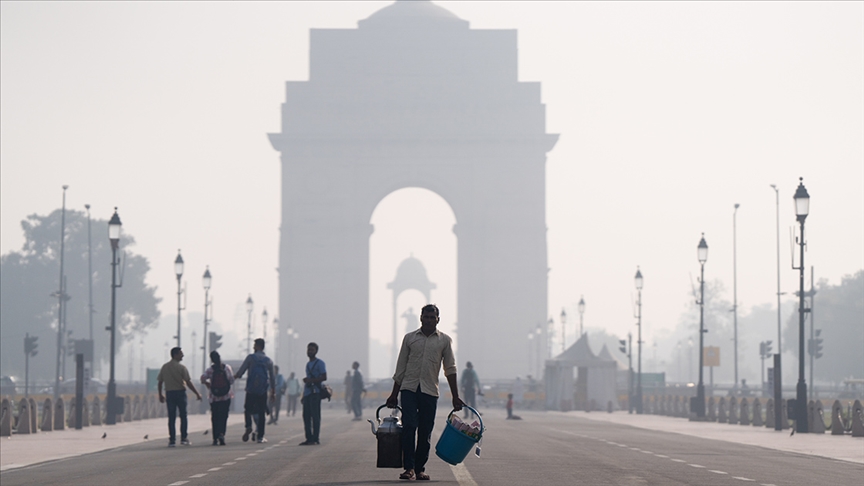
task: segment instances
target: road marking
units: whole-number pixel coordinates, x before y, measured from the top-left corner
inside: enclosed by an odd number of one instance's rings
[[[461,463],[457,465],[451,465],[451,469],[457,481],[460,486],[478,486],[474,480],[470,473],[465,466],[464,463]]]
[[[668,456],[660,454],[655,454],[655,456],[662,458],[668,458]]]
[[[680,459],[676,459],[672,458],[673,459],[669,459],[674,462],[683,463],[687,461],[685,461]]]
[[[218,471],[222,469],[222,467],[216,467],[208,469],[208,472]]]
[[[765,483],[761,484],[761,486],[777,486],[774,484],[768,484]]]
[[[717,474],[724,474],[722,475],[728,474],[727,472],[716,470],[710,470],[708,471]]]
[[[244,460],[248,459],[245,457],[239,457],[234,459],[236,460],[234,461],[238,461]]]
[[[245,455],[248,457],[257,455],[257,452],[253,453],[249,453]]]
[[[743,477],[733,477],[733,479],[734,479],[751,482],[756,482],[754,481],[756,480]]]
[[[286,440],[282,440],[281,439],[280,444],[284,444],[287,443],[287,438]]]
[[[624,444],[618,444],[619,447],[628,447]]]
[[[185,484],[189,482],[190,481],[178,481],[167,485],[170,486],[180,486]]]
[[[197,474],[190,476],[190,478],[199,478],[203,477],[207,475],[206,473],[201,473]],[[217,470],[222,468],[216,468]]]
[[[687,464],[690,466],[696,468],[704,468],[706,467],[701,465],[695,464]]]
[[[640,451],[647,454],[653,454],[653,452],[645,450]]]
[[[236,462],[225,462],[227,463],[223,463],[222,466],[228,466],[236,464]]]

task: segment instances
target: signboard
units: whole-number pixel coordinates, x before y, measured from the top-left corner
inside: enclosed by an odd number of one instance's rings
[[[704,347],[703,358],[703,362],[704,366],[711,367],[720,367],[720,347],[715,347],[710,346]]]
[[[665,387],[665,373],[642,373],[641,377],[642,387]]]

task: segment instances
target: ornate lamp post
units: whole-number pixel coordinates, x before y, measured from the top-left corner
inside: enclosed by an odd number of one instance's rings
[[[637,321],[638,333],[637,337],[638,353],[637,376],[636,407],[637,414],[642,414],[642,394],[641,371],[641,352],[642,348],[641,329],[641,292],[643,284],[643,278],[639,268],[637,265],[637,271],[634,279],[637,292],[637,307],[638,311],[637,316]]]
[[[705,395],[703,377],[704,339],[704,334],[706,331],[704,328],[704,266],[707,260],[708,252],[708,246],[704,238],[704,232],[697,248],[697,254],[700,265],[700,298],[698,303],[700,307],[700,324],[699,347],[699,379],[697,387],[697,395],[695,401],[695,406],[691,406],[691,411],[694,412],[698,420],[704,420],[705,416]]]
[[[181,287],[181,283],[184,267],[184,262],[179,249],[174,264],[174,270],[176,275],[178,287],[177,288],[177,336],[176,334],[177,347],[181,347],[181,312],[183,309],[181,305],[181,299],[183,292]]]
[[[247,315],[247,354],[251,354],[251,345],[252,337],[251,325],[252,313],[254,308],[254,304],[250,293],[246,301]]]
[[[585,310],[585,304],[584,297],[580,295],[580,300],[578,304],[578,310],[580,317],[580,339],[582,335],[583,333],[584,335],[583,326],[583,317]]]
[[[799,271],[799,351],[798,355],[799,375],[796,390],[795,413],[796,432],[805,433],[809,432],[807,413],[807,386],[805,381],[804,368],[805,356],[804,347],[805,313],[809,311],[805,306],[804,273],[804,251],[805,247],[804,232],[804,224],[809,212],[809,195],[803,183],[803,178],[799,178],[799,185],[794,195],[795,206],[797,219],[800,225],[800,236],[798,240],[800,251],[799,267],[792,267]]]
[[[207,351],[209,315],[208,310],[210,302],[209,295],[209,290],[211,287],[212,281],[212,277],[209,271],[209,266],[207,266],[203,275],[202,280],[203,287],[205,291],[204,322],[204,327],[203,340],[201,348],[203,353],[202,360],[202,373],[207,369],[206,365],[208,352]]]
[[[263,310],[262,315],[262,319],[263,337],[266,342],[267,336],[267,329],[268,313],[265,306]]]
[[[566,328],[565,330],[566,318],[567,318],[565,310],[562,308],[560,319],[562,327],[562,352],[564,352],[566,348]]]
[[[110,327],[106,330],[110,330],[110,371],[107,389],[106,408],[106,425],[112,425],[116,424],[117,406],[116,401],[115,362],[116,316],[116,290],[119,286],[116,281],[117,251],[119,248],[119,238],[122,224],[115,206],[115,211],[108,223],[109,235],[112,251],[112,271],[111,294]]]

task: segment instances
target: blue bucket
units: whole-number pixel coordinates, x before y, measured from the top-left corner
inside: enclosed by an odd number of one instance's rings
[[[480,422],[480,437],[476,438],[471,437],[454,427],[449,421],[454,411],[451,411],[447,418],[446,426],[436,445],[435,451],[437,456],[446,462],[452,465],[457,465],[463,461],[471,450],[473,446],[479,442],[482,437],[484,429],[482,419],[477,411],[467,405],[463,407],[472,411],[478,418]]]

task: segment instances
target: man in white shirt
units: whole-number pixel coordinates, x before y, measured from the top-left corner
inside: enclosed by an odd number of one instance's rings
[[[439,392],[438,385],[439,370],[443,367],[453,399],[452,403],[454,410],[460,411],[465,403],[459,398],[457,380],[457,368],[450,337],[437,329],[439,318],[439,310],[433,303],[422,308],[421,317],[421,328],[404,336],[397,363],[392,391],[386,403],[389,408],[395,408],[401,399],[403,427],[402,436],[403,460],[404,472],[400,475],[400,479],[430,480],[429,476],[425,472],[425,465],[428,460]]]

